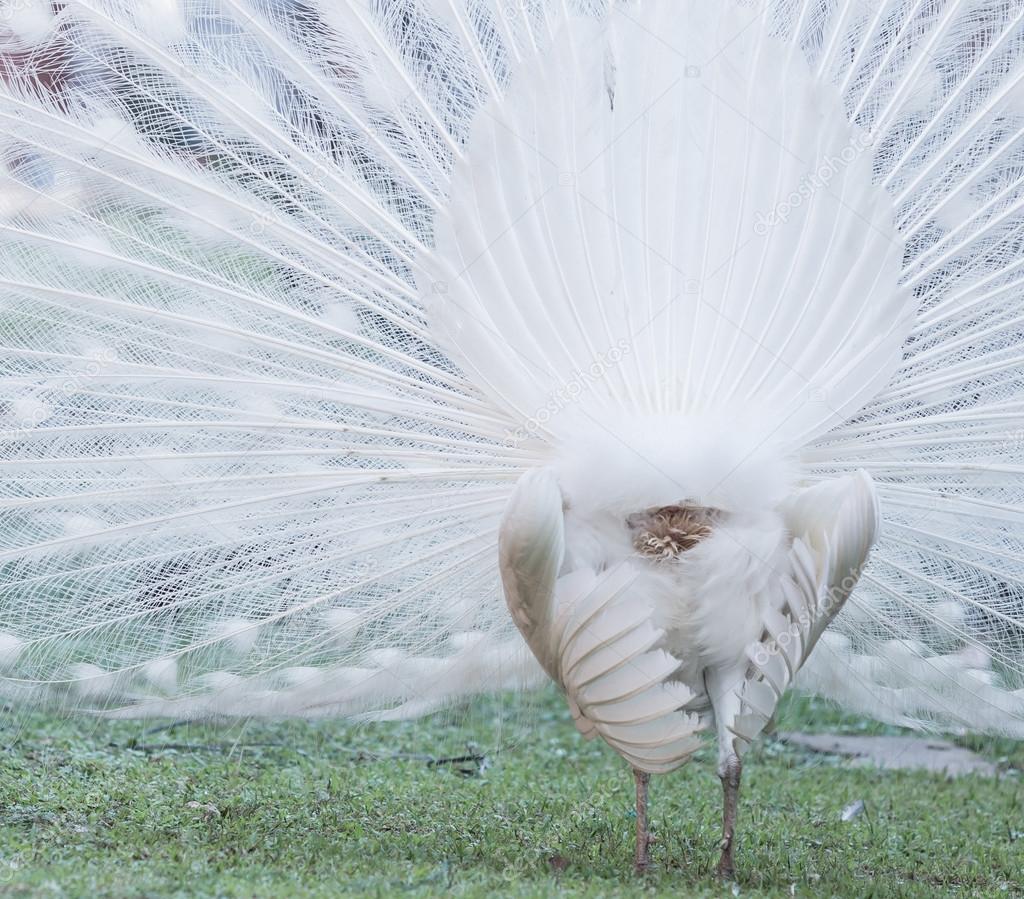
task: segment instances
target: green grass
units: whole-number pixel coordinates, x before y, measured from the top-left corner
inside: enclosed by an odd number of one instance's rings
[[[651,781],[655,870],[640,880],[632,874],[632,780],[622,762],[605,747],[578,739],[558,698],[501,701],[419,722],[355,726],[334,722],[180,727],[146,734],[151,724],[32,717],[3,730],[0,784],[0,896],[152,897],[173,896],[304,897],[357,896],[732,896],[733,889],[714,882],[720,794],[710,749],[678,773]],[[769,739],[747,757],[737,859],[743,896],[1024,896],[1024,783],[1012,766],[1024,762],[1019,744],[982,740],[972,747],[1000,759],[1005,772],[997,779],[857,769],[829,757],[801,754]],[[791,701],[779,726],[877,732],[880,727],[839,716],[820,703]],[[867,812],[844,824],[842,807],[860,798]],[[434,764],[427,760],[485,753],[487,760]]]

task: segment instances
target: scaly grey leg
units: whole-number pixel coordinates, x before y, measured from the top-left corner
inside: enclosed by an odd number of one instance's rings
[[[718,866],[718,876],[725,880],[735,880],[735,870],[733,857],[734,839],[742,764],[738,757],[731,755],[720,769],[719,776],[723,785],[724,800],[723,811],[723,837],[720,845],[721,857]]]
[[[635,768],[633,770],[636,789],[636,834],[635,857],[635,869],[638,874],[644,873],[650,865],[649,848],[651,840],[648,829],[647,811],[648,807],[648,789],[650,774]]]

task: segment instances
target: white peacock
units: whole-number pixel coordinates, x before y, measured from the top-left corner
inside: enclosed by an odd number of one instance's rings
[[[637,865],[647,864],[646,777],[675,769],[714,730],[726,799],[721,873],[730,875],[742,752],[771,724],[780,695],[792,684],[901,725],[1024,734],[1024,591],[1021,466],[1024,173],[1024,5],[998,0],[732,2],[564,0],[77,0],[11,4],[3,20],[0,169],[0,693],[10,705],[48,703],[127,716],[414,716],[483,691],[535,686],[539,667],[562,687],[581,733],[601,737],[635,769],[640,803]]]

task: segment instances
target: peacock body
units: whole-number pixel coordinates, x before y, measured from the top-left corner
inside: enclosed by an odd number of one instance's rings
[[[583,735],[603,737],[645,779],[686,762],[706,731],[716,731],[726,800],[723,873],[729,873],[740,760],[792,683],[892,723],[1024,735],[1024,570],[1021,565],[1022,298],[1024,294],[1024,6],[1014,0],[773,0],[763,3],[578,0],[77,0],[10,4],[0,50],[0,510],[0,694],[9,704],[49,704],[126,716],[415,716],[479,692],[558,682]]]

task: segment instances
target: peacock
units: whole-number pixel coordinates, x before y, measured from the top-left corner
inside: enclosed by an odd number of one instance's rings
[[[780,697],[792,686],[900,726],[1024,736],[1024,11],[1019,0],[11,0],[0,5],[0,689],[8,710],[41,706],[124,717],[345,716],[361,721],[409,719],[485,693],[558,684],[581,735],[604,740],[633,771],[637,795],[636,868],[648,866],[648,777],[677,769],[714,736],[724,795],[720,874],[731,878],[743,753],[772,725]]]

